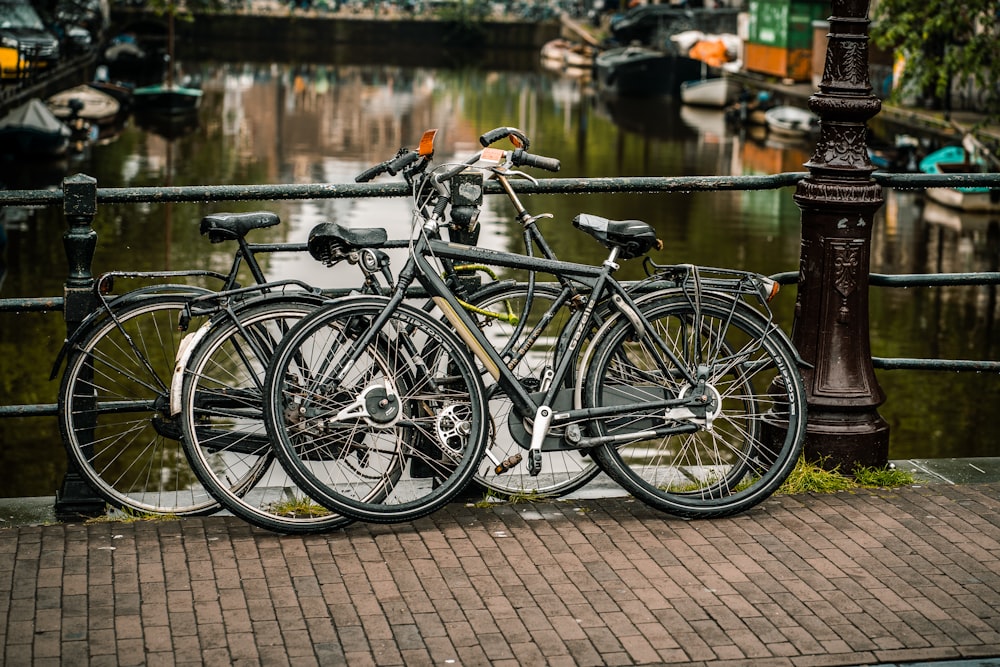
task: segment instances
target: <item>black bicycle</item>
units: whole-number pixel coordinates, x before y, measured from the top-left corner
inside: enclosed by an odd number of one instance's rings
[[[408,258],[389,296],[355,296],[328,303],[303,319],[282,339],[266,372],[264,421],[280,461],[294,481],[322,506],[355,519],[382,522],[404,521],[428,514],[454,498],[477,474],[491,435],[490,401],[499,396],[512,405],[507,425],[526,457],[529,475],[542,474],[547,450],[589,454],[608,475],[649,505],[685,518],[721,516],[743,511],[769,496],[787,476],[800,453],[805,430],[805,398],[794,348],[773,319],[767,304],[778,285],[759,274],[689,265],[651,266],[651,276],[639,286],[624,286],[613,278],[618,260],[643,256],[659,243],[651,226],[639,221],[616,221],[581,213],[573,224],[610,250],[600,267],[494,251],[440,240],[439,232],[446,224],[447,184],[460,174],[492,160],[510,159],[513,164],[547,164],[552,160],[517,148],[509,158],[485,149],[474,162],[439,167],[414,184],[414,233]],[[522,379],[441,277],[441,264],[460,261],[558,276],[559,293],[528,335],[553,340],[555,365],[540,382]],[[406,292],[415,283],[425,290],[449,324],[408,302]],[[570,300],[579,304],[564,321],[557,316]]]

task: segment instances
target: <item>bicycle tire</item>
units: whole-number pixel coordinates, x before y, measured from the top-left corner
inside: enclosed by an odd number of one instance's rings
[[[266,433],[263,418],[263,387],[266,368],[275,347],[292,326],[323,303],[320,298],[282,296],[276,298],[266,297],[248,302],[231,314],[224,312],[213,318],[204,334],[194,343],[183,372],[180,412],[185,451],[192,469],[209,492],[228,511],[258,527],[286,534],[307,534],[325,532],[349,525],[353,520],[318,505],[290,479],[278,462]]]
[[[586,451],[572,450],[543,450],[541,472],[534,477],[529,473],[527,459],[522,456],[525,451],[512,436],[510,424],[512,404],[502,390],[488,390],[490,413],[492,423],[487,450],[493,455],[481,461],[475,480],[486,492],[506,498],[529,497],[559,497],[573,492],[584,486],[600,473],[600,469]],[[486,287],[470,296],[468,302],[477,309],[491,314],[472,313],[487,337],[500,352],[519,348],[526,344],[530,329],[520,329],[517,340],[512,340],[517,326],[505,315],[512,314],[534,326],[559,296],[560,290],[556,285],[536,284],[530,312],[525,312],[528,288],[524,283],[500,282]],[[570,315],[570,308],[566,305],[543,329],[512,371],[520,376],[522,384],[537,390],[544,368],[554,368],[558,338]],[[564,379],[568,396],[575,382],[575,376]],[[517,461],[499,472],[494,460],[505,462]],[[484,385],[493,378],[484,373]]]
[[[221,507],[199,483],[182,450],[179,426],[168,416],[169,386],[177,351],[182,335],[177,322],[192,293],[146,295],[138,299],[124,298],[114,304],[108,316],[96,319],[87,331],[76,337],[61,381],[58,399],[58,420],[67,455],[95,492],[114,508],[152,514],[203,515],[215,512]]]
[[[644,401],[675,398],[691,386],[650,354],[649,337],[637,336],[633,324],[624,316],[601,330],[587,354],[591,359],[583,386],[584,405],[635,404],[637,410],[627,416],[594,420],[589,426],[597,436],[635,437],[635,441],[601,444],[592,451],[598,465],[631,494],[655,508],[682,518],[722,517],[745,511],[770,496],[788,476],[801,453],[806,425],[806,398],[792,343],[774,324],[745,303],[720,295],[702,293],[699,311],[686,294],[677,291],[641,300],[641,310],[660,338],[690,370],[708,369],[706,396],[710,397],[707,413],[715,416],[710,420],[682,419],[642,407]],[[670,424],[698,424],[697,432],[650,437],[649,431]]]
[[[358,520],[382,523],[408,521],[435,511],[459,494],[474,476],[486,445],[486,405],[479,373],[458,337],[427,313],[403,303],[396,307],[386,325],[371,334],[367,346],[350,345],[370,331],[373,319],[389,307],[387,298],[358,296],[335,300],[299,322],[280,344],[267,371],[265,422],[279,459],[289,474],[315,501],[331,510]],[[344,362],[343,379],[333,380],[330,368]],[[351,347],[360,347],[361,358],[343,362]]]

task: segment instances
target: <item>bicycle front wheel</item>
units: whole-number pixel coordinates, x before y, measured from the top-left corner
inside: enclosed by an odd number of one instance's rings
[[[748,305],[721,295],[703,294],[699,309],[682,292],[647,298],[641,308],[655,335],[639,335],[627,317],[604,330],[596,340],[583,391],[585,406],[632,405],[632,409],[621,415],[592,421],[589,426],[596,435],[608,439],[593,451],[595,460],[608,475],[639,499],[660,510],[685,518],[719,517],[739,513],[766,499],[787,478],[801,451],[806,425],[806,398],[792,345],[777,327]],[[700,410],[647,407],[650,402],[682,398],[697,390],[666,357],[657,343],[670,349],[690,375],[704,379],[704,385],[698,388],[708,399]]]
[[[350,524],[352,520],[318,505],[291,480],[276,460],[263,421],[263,388],[266,366],[279,342],[292,326],[319,306],[317,299],[295,299],[284,296],[250,302],[232,314],[224,312],[217,316],[203,336],[197,339],[184,370],[179,420],[184,434],[184,445],[191,467],[209,492],[230,512],[259,527],[287,534],[307,534],[333,530]]]
[[[113,306],[112,314],[97,321],[74,345],[61,381],[57,416],[68,456],[93,489],[112,507],[139,512],[185,515],[209,514],[221,507],[200,483],[186,460],[180,441],[180,426],[169,414],[169,387],[179,344],[184,334],[178,327],[180,315],[192,296],[183,294],[159,294]]]
[[[387,300],[377,297],[352,297],[333,302],[303,320],[282,341],[267,371],[265,421],[280,461],[293,479],[315,500],[331,510],[359,520],[388,523],[411,520],[435,511],[456,496],[473,477],[486,446],[486,406],[479,374],[456,335],[422,311],[402,304],[380,328],[373,329],[374,320],[389,306]]]

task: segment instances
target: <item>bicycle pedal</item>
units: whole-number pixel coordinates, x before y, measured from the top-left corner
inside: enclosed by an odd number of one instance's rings
[[[507,472],[514,468],[522,461],[522,457],[520,453],[517,453],[498,464],[494,469],[495,474],[499,475]]]
[[[540,474],[542,467],[542,454],[540,450],[531,450],[529,453],[529,461],[528,466],[529,474],[534,477]]]

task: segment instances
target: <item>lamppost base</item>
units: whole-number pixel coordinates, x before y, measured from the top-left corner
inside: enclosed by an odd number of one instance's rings
[[[851,474],[856,467],[884,468],[889,462],[889,425],[879,414],[833,413],[819,415],[810,412],[804,447],[804,454],[807,461],[813,462],[827,470],[837,470],[845,474]]]

